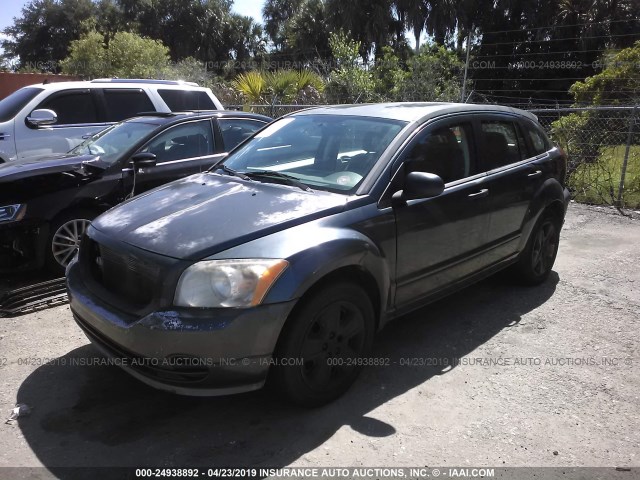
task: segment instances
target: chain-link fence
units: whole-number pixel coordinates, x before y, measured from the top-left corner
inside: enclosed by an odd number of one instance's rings
[[[616,107],[567,108],[536,110],[529,110],[534,113],[555,142],[565,150],[569,159],[568,182],[575,200],[588,203],[611,205],[629,208],[640,208],[640,137],[637,133],[640,116],[640,108],[636,106],[620,106]]]
[[[229,105],[224,107],[228,110],[244,110],[259,114],[265,115],[273,118],[277,118],[301,110],[320,106],[322,105],[298,105],[290,104],[292,105],[275,104],[273,105]]]
[[[574,198],[578,201],[587,203],[600,204],[636,209],[640,208],[640,137],[638,133],[640,122],[640,106],[618,106],[608,107],[537,109],[528,110],[536,115],[553,140],[565,150],[569,158],[568,183]],[[277,118],[290,113],[319,105],[279,105],[230,105],[228,109],[247,110]]]

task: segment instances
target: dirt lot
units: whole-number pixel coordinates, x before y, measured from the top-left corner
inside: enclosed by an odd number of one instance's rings
[[[555,270],[547,283],[535,289],[515,287],[496,277],[391,324],[379,335],[374,356],[391,358],[390,366],[367,369],[352,390],[338,402],[318,410],[301,410],[284,405],[266,392],[216,399],[182,398],[152,390],[113,366],[78,365],[99,358],[75,324],[66,306],[12,319],[0,319],[0,371],[0,409],[5,418],[17,401],[33,407],[31,415],[11,424],[0,423],[0,466],[191,466],[425,466],[640,466],[640,351],[638,345],[640,313],[640,221],[623,217],[610,211],[571,204]],[[46,359],[55,359],[47,365],[28,365]]]

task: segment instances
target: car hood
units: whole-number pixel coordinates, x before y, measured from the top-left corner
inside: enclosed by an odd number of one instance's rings
[[[47,175],[52,173],[69,172],[79,169],[84,162],[99,163],[99,157],[92,155],[85,155],[81,156],[64,154],[55,156],[33,157],[27,159],[0,164],[0,182],[11,181],[38,175]]]
[[[102,233],[131,245],[154,253],[179,259],[198,260],[263,236],[321,217],[344,210],[348,196],[325,192],[305,192],[294,187],[244,180],[224,175],[205,173],[196,175],[177,181],[135,198],[107,212],[93,222],[93,227]]]
[[[0,165],[0,204],[22,203],[70,188],[76,188],[99,177],[109,165],[100,161],[98,157],[91,155],[85,156],[61,156],[55,159],[49,156],[42,160],[31,159],[7,163]]]

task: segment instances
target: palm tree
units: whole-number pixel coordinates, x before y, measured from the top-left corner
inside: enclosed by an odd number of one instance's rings
[[[298,11],[302,0],[266,0],[262,10],[262,14],[264,22],[264,29],[273,43],[276,50],[282,50],[286,42],[286,38],[284,32],[285,26],[288,20]]]
[[[272,105],[289,103],[295,100],[298,95],[310,86],[320,93],[324,88],[324,83],[320,76],[308,70],[281,70],[273,72],[266,72],[252,71],[238,75],[231,86],[245,97],[245,110],[249,110],[249,105],[253,104],[268,103]]]
[[[436,43],[444,45],[448,35],[455,31],[456,23],[456,2],[453,0],[428,0],[428,12],[426,20],[426,30],[429,35],[433,36]]]
[[[428,8],[426,2],[423,0],[396,0],[395,7],[401,22],[406,28],[412,30],[415,38],[415,53],[419,55],[421,34],[424,30],[428,13]]]

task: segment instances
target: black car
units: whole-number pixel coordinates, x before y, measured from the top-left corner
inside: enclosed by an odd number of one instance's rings
[[[569,197],[565,182],[566,159],[563,152],[551,143],[532,114],[506,107],[438,103],[430,104],[388,104],[318,108],[297,113],[275,121],[209,171],[167,185],[116,208],[95,220],[88,230],[76,259],[67,270],[70,305],[75,319],[91,341],[139,379],[158,388],[189,395],[224,394],[259,389],[268,379],[292,401],[313,406],[335,399],[351,385],[361,367],[375,360],[367,357],[376,332],[390,320],[507,267],[523,282],[536,285],[547,278],[553,266]]]
[[[241,142],[272,120],[265,116],[229,111],[192,112],[142,115],[114,125],[93,136],[65,155],[13,162],[0,165],[0,271],[12,271],[38,268],[45,264],[52,271],[64,274],[64,269],[76,253],[79,242],[90,221],[101,213],[131,196],[154,188],[174,180],[207,170]]]

